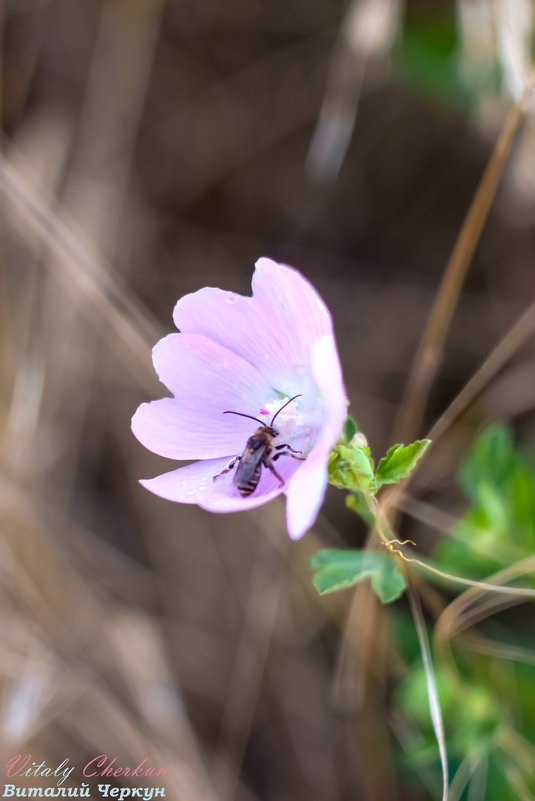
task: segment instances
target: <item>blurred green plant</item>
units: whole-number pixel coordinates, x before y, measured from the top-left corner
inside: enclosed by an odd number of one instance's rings
[[[526,632],[522,619],[515,616],[515,627],[506,622],[508,645],[492,642],[491,655],[466,651],[460,642],[447,649],[441,648],[435,656],[435,681],[444,721],[452,780],[448,797],[462,801],[477,797],[489,801],[510,801],[535,798],[535,661],[533,636]],[[489,427],[480,434],[459,470],[459,483],[471,503],[466,512],[447,537],[434,550],[435,561],[452,573],[482,578],[533,555],[535,543],[535,464],[516,446],[510,426],[497,424]],[[405,723],[397,729],[404,732],[400,757],[406,768],[437,771],[439,763],[439,753],[429,714],[426,692],[426,674],[421,664],[421,655],[412,617],[400,608],[392,613],[393,634],[406,671],[394,694],[394,708]],[[499,629],[499,622],[494,618],[490,630],[494,635]]]
[[[535,730],[533,713],[535,705],[535,667],[530,665],[511,665],[483,655],[468,654],[455,650],[455,658],[442,659],[435,666],[435,681],[443,717],[448,748],[449,771],[452,779],[448,798],[466,801],[477,798],[493,801],[514,801],[533,798],[535,790]],[[426,690],[426,678],[412,619],[407,612],[396,609],[392,616],[394,638],[404,661],[405,674],[394,692],[394,718],[398,723],[394,730],[404,733],[400,740],[400,761],[412,775],[417,768],[424,779],[426,769],[435,776],[439,766],[439,754],[429,714]]]
[[[397,608],[392,617],[398,648],[406,671],[394,694],[395,713],[404,719],[401,760],[409,770],[429,770],[431,778],[446,755],[440,751],[440,714],[444,717],[444,732],[448,747],[448,770],[452,780],[448,797],[460,801],[478,797],[493,801],[535,797],[535,702],[535,656],[530,660],[532,642],[526,645],[524,633],[513,634],[515,657],[534,664],[513,664],[495,659],[501,653],[509,659],[508,647],[496,642],[492,656],[470,653],[457,646],[439,652],[439,665],[434,671],[422,617],[423,634],[419,637],[414,617]],[[482,431],[460,467],[458,480],[470,506],[449,534],[434,548],[433,563],[452,574],[479,580],[516,564],[535,554],[535,465],[515,444],[511,427],[497,423]],[[410,474],[430,443],[428,439],[391,447],[376,467],[367,443],[354,421],[349,418],[329,460],[329,481],[349,491],[347,505],[363,517],[369,527],[374,527],[377,510],[375,495],[382,485],[396,483]],[[394,555],[385,551],[325,549],[312,556],[313,584],[321,594],[343,589],[370,577],[373,589],[384,604],[396,599],[405,591],[405,578]],[[441,712],[430,715],[430,681]],[[428,650],[428,664],[422,664],[422,653]],[[443,776],[448,776],[443,760]]]
[[[469,508],[447,537],[437,544],[433,553],[434,560],[444,569],[459,575],[474,578],[482,578],[514,564],[535,553],[535,465],[523,452],[515,447],[513,432],[509,426],[498,424],[489,427],[481,433],[459,470],[459,484],[470,502]],[[530,586],[535,585],[531,578]]]
[[[476,108],[482,96],[497,97],[503,94],[505,82],[503,56],[499,46],[499,36],[493,32],[501,28],[501,18],[491,3],[486,11],[487,19],[477,22],[474,14],[459,14],[454,4],[428,12],[425,8],[419,13],[406,13],[403,24],[392,54],[395,74],[412,90],[424,96],[428,102],[447,104],[471,113]]]
[[[393,52],[393,62],[396,73],[408,86],[434,102],[438,99],[468,110],[472,104],[473,98],[462,78],[459,68],[460,44],[457,26],[454,12],[452,8],[446,13],[427,14],[423,17],[406,14],[403,27]]]

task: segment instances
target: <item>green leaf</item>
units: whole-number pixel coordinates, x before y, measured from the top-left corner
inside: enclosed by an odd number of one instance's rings
[[[397,444],[391,447],[385,456],[380,461],[377,468],[376,478],[378,488],[384,484],[398,483],[403,478],[407,477],[413,470],[417,462],[423,455],[430,444],[432,440],[426,439],[415,441],[409,445]]]
[[[342,434],[345,443],[349,444],[355,435],[358,431],[358,424],[352,417],[348,415],[345,422],[343,427]]]
[[[371,579],[372,587],[383,603],[388,603],[397,599],[405,589],[405,580],[398,568],[393,556],[384,552],[332,549],[322,549],[311,558],[311,568],[316,571],[313,577],[313,584],[321,595],[350,587],[367,578]]]

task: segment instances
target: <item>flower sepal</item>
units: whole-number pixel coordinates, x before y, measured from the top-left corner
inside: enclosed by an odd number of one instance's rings
[[[328,463],[328,482],[338,488],[348,490],[352,492],[361,492],[365,494],[374,493],[377,489],[375,477],[374,463],[371,455],[371,451],[363,434],[359,432],[356,422],[349,416],[345,423],[341,436],[331,451]]]

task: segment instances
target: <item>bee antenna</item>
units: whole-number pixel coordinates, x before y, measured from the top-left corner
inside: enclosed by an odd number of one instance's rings
[[[237,415],[252,419],[258,422],[263,426],[265,425],[265,422],[253,416],[246,414],[234,411],[224,411],[223,414],[228,414],[228,413]]]
[[[297,398],[302,396],[300,393],[289,400],[276,412],[271,421],[270,426],[272,426],[275,419],[282,410]]]

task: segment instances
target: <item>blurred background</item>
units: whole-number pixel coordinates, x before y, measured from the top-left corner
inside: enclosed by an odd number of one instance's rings
[[[320,598],[312,587],[308,559],[321,546],[354,547],[365,542],[365,527],[345,506],[342,492],[330,489],[321,517],[303,541],[289,543],[280,499],[255,511],[225,516],[160,500],[136,483],[175,466],[144,450],[130,433],[130,418],[139,403],[166,394],[152,370],[150,347],[172,328],[172,309],[179,296],[208,285],[248,294],[254,261],[264,255],[296,266],[315,284],[333,313],[351,409],[378,458],[390,444],[407,376],[450,253],[509,109],[520,98],[531,67],[534,10],[531,0],[269,0],[5,0],[0,5],[0,205],[0,505],[0,731],[2,763],[20,752],[54,767],[67,757],[75,766],[74,787],[86,762],[103,753],[130,767],[145,758],[168,775],[124,786],[163,785],[172,801],[398,801],[440,798],[440,769],[428,717],[418,649],[406,601],[379,610],[365,589]],[[453,572],[479,579],[514,565],[520,584],[530,586],[535,538],[535,355],[529,328],[445,432],[404,502],[399,531]],[[436,642],[455,799],[532,799],[535,792],[535,647],[531,607],[485,597],[454,607],[458,587],[422,586],[425,613]],[[535,297],[535,123],[529,107],[510,142],[511,152],[445,340],[427,408],[411,434],[423,436]]]

